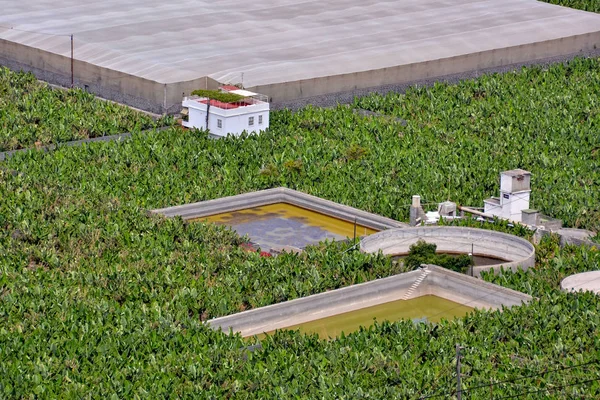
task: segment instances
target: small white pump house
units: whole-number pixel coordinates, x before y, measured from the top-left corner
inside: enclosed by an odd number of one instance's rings
[[[197,96],[185,97],[182,104],[182,125],[189,128],[207,129],[214,136],[226,136],[230,134],[238,136],[245,131],[249,133],[259,133],[269,128],[269,113],[270,105],[266,96],[238,88],[234,86],[225,86],[220,88],[220,92],[237,95],[238,99],[231,102],[225,102],[207,97]]]
[[[514,221],[521,222],[522,218],[522,211],[529,209],[530,196],[531,192],[530,183],[531,185],[531,173],[521,169],[514,169],[516,170],[505,171],[501,173],[500,182],[500,197],[494,197],[484,200],[484,213]]]

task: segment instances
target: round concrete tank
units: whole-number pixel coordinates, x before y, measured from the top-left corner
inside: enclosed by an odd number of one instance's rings
[[[498,259],[497,263],[481,266],[474,266],[473,271],[473,276],[479,276],[482,271],[492,270],[499,271],[501,267],[515,271],[519,268],[526,270],[535,264],[535,247],[525,239],[509,234],[477,228],[442,226],[427,226],[423,227],[389,229],[369,236],[361,240],[360,246],[361,252],[374,253],[380,251],[389,256],[405,255],[409,254],[410,246],[420,240],[430,243],[436,244],[438,253],[460,254],[467,254],[471,253],[476,256]]]
[[[560,285],[562,290],[567,291],[571,291],[575,292],[582,291],[590,291],[600,295],[600,271],[590,271],[588,272],[580,273],[569,276],[562,280]]]

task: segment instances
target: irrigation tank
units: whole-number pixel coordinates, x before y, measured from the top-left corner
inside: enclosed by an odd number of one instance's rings
[[[520,267],[525,270],[535,264],[535,248],[530,242],[522,238],[509,234],[477,228],[442,226],[424,226],[426,227],[402,228],[396,228],[383,231],[366,237],[361,240],[360,248],[363,252],[374,253],[381,251],[385,254],[393,256],[409,254],[410,246],[421,240],[437,245],[437,252],[455,254],[471,254],[478,256],[498,259],[498,264],[473,267],[473,276],[479,276],[482,271],[490,270],[499,271],[501,267],[515,271]]]

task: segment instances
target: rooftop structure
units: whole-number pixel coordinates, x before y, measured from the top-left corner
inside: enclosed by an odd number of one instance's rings
[[[515,169],[513,170],[505,171],[500,174],[500,197],[494,197],[484,200],[484,213],[489,215],[496,216],[518,222],[522,222],[522,211],[529,211],[529,205],[531,189],[530,185],[531,179],[531,173],[521,169]]]
[[[270,107],[266,96],[232,86],[225,86],[220,88],[222,92],[234,95],[238,99],[231,101],[224,101],[203,96],[184,97],[182,104],[183,108],[182,113],[183,118],[182,123],[184,127],[204,129],[217,136],[226,136],[230,134],[238,136],[244,132],[251,133],[259,133],[269,128],[269,111]]]
[[[0,20],[0,64],[32,70],[42,79],[66,85],[71,84],[71,65],[75,83],[105,97],[157,112],[179,112],[182,96],[198,88],[215,89],[221,84],[241,84],[250,90],[267,95],[276,103],[339,92],[350,92],[385,85],[401,84],[448,75],[528,62],[593,50],[600,44],[600,15],[561,7],[532,0],[406,0],[393,2],[382,0],[307,1],[291,0],[257,0],[252,2],[175,0],[167,2],[155,0],[105,1],[30,0],[24,2],[4,2]],[[71,33],[73,37],[74,60],[71,64]]]

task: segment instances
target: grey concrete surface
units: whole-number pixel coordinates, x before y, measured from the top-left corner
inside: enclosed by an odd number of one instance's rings
[[[536,244],[540,243],[543,237],[554,235],[559,236],[560,244],[563,247],[567,245],[581,246],[585,246],[589,248],[600,248],[600,242],[592,240],[596,235],[596,233],[587,230],[572,228],[562,228],[556,231],[538,228],[535,232],[533,239]]]
[[[103,96],[155,112],[176,110],[183,94],[197,88],[214,87],[218,83],[243,83],[245,87],[267,94],[279,102],[404,83],[594,50],[600,43],[600,15],[555,6],[533,0],[367,0],[302,1],[296,0],[262,0],[246,3],[231,0],[215,2],[188,0],[163,1],[143,0],[94,2],[90,0],[27,0],[23,2],[5,2],[0,17],[0,62],[40,71],[57,83],[70,83],[70,34],[74,35],[76,82]]]
[[[352,222],[356,220],[357,224],[378,230],[408,226],[406,224],[384,217],[361,210],[287,188],[280,187],[212,200],[154,210],[151,211],[168,217],[181,216],[184,220],[195,219],[207,216],[277,203],[287,203],[347,221]]]
[[[529,295],[486,282],[436,266],[430,265],[423,269],[409,272],[306,297],[210,320],[208,324],[215,329],[220,329],[226,332],[238,332],[243,336],[250,336],[302,323],[401,299],[407,300],[425,295],[435,295],[473,308],[488,309],[498,309],[522,304],[532,300]]]
[[[479,277],[482,271],[493,270],[497,272],[501,267],[515,271],[519,268],[525,270],[535,264],[535,247],[528,241],[516,236],[494,231],[474,228],[443,226],[426,226],[409,228],[391,229],[374,234],[361,239],[360,246],[361,251],[372,253],[380,251],[387,255],[407,255],[411,245],[420,240],[437,245],[437,251],[451,253],[462,253],[469,254],[472,250],[474,255],[499,258],[507,261],[494,265],[479,266],[473,268],[473,275]]]
[[[582,291],[591,291],[597,294],[600,294],[600,271],[590,271],[569,276],[561,281],[561,289],[567,291],[571,291],[575,292]]]
[[[572,228],[562,228],[552,232],[560,236],[560,242],[561,246],[570,245],[575,245],[577,246],[584,245],[588,247],[594,247],[600,248],[600,243],[595,242],[591,239],[596,236],[596,233],[588,230]]]

